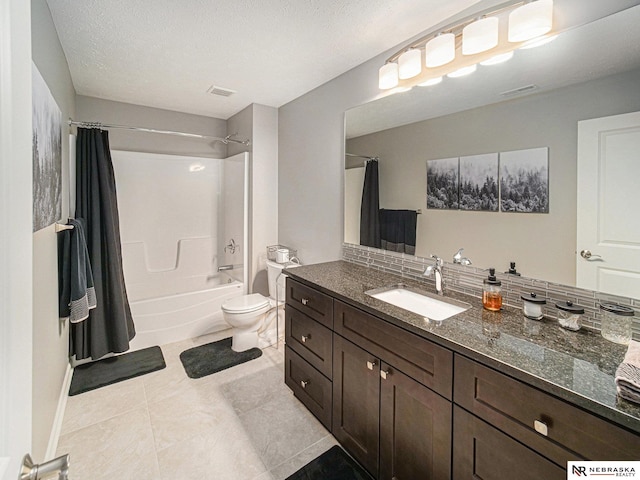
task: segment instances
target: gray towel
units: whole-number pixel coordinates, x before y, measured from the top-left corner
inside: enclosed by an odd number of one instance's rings
[[[68,224],[74,228],[60,232],[59,243],[59,318],[69,318],[70,322],[77,323],[89,317],[89,310],[95,308],[97,304],[91,267],[84,232],[82,219],[70,220]]]
[[[618,368],[616,372],[615,379],[618,395],[622,398],[635,403],[640,403],[640,343],[636,341],[631,341],[623,361]]]

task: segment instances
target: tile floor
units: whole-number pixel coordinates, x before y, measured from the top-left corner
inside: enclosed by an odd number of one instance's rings
[[[57,454],[71,454],[70,479],[75,480],[99,480],[116,478],[120,480],[188,480],[193,479],[282,480],[337,443],[335,440],[293,395],[284,382],[284,364],[283,349],[266,348],[260,358],[197,380],[187,378],[178,355],[188,348],[228,337],[230,332],[226,331],[176,343],[161,346],[167,365],[166,369],[68,398]]]

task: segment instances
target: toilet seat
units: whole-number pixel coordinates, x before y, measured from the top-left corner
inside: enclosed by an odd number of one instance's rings
[[[254,294],[244,295],[230,299],[224,302],[221,307],[222,310],[228,313],[250,313],[264,308],[270,305],[269,299],[260,294],[256,293]]]

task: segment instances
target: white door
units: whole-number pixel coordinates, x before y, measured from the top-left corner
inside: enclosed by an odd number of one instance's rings
[[[16,480],[23,455],[31,449],[32,347],[32,256],[31,167],[32,163],[31,140],[31,44],[30,3],[22,0],[0,0],[0,17],[2,24],[0,31],[0,223],[0,321],[0,480]]]
[[[601,291],[640,299],[640,112],[625,114],[578,122],[577,233],[577,259],[576,270],[578,287]]]

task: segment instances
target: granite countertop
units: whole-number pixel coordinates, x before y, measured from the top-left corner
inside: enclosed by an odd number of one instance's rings
[[[520,309],[504,306],[500,312],[491,312],[483,309],[481,299],[445,290],[445,296],[471,304],[471,308],[441,322],[430,321],[424,317],[374,298],[364,293],[369,290],[401,283],[433,293],[433,286],[389,273],[343,261],[337,261],[293,268],[286,271],[289,276],[396,325],[583,408],[640,434],[640,407],[617,397],[614,375],[626,352],[627,347],[607,341],[599,333],[583,329],[575,333],[561,328],[555,319],[545,318],[540,321],[526,319]]]

